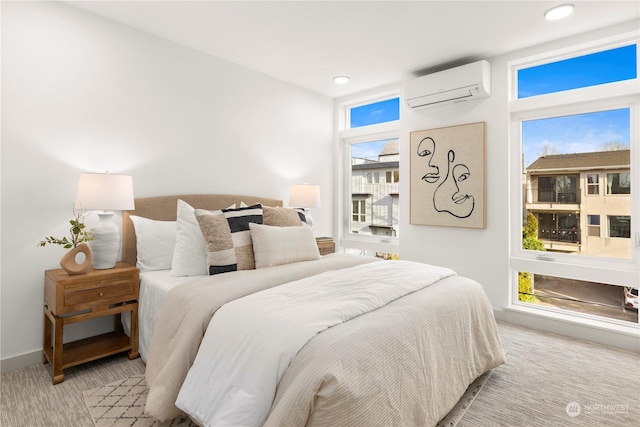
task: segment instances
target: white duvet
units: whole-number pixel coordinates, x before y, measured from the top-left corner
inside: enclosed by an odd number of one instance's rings
[[[446,277],[456,275],[453,271],[445,268],[402,261],[393,261],[360,265],[349,269],[327,272],[253,294],[226,304],[212,317],[196,358],[179,393],[176,405],[198,422],[206,426],[258,426],[263,424],[268,416],[279,382],[292,360],[303,346],[316,335],[324,330],[374,310],[408,294],[424,288]]]

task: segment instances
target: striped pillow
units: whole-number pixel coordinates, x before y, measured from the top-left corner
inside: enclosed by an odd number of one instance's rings
[[[221,211],[211,211],[196,209],[194,213],[202,231],[207,245],[207,261],[210,275],[240,270],[255,269],[255,264],[249,223],[263,224],[262,205],[257,204],[251,206],[232,209],[225,209]]]

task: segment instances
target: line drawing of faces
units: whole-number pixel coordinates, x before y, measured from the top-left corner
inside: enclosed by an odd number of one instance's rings
[[[439,212],[446,212],[458,218],[466,218],[470,216],[474,210],[475,204],[474,196],[465,192],[471,176],[469,168],[464,163],[457,164],[452,167],[455,159],[455,152],[449,149],[448,156],[448,164],[447,173],[444,180],[436,189],[433,196],[433,202],[435,210]]]
[[[438,181],[440,177],[440,173],[438,165],[433,165],[432,161],[435,154],[435,141],[431,137],[427,137],[422,139],[417,148],[417,154],[418,156],[426,158],[427,164],[427,171],[421,179],[426,182],[430,184],[434,184]]]

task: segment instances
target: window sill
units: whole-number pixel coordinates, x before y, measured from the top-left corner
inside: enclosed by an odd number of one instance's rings
[[[518,305],[513,305],[502,310],[495,310],[494,313],[497,320],[527,328],[565,336],[574,339],[592,342],[633,352],[640,353],[640,330],[637,325],[625,326],[568,315],[547,310],[525,307]]]
[[[634,324],[630,323],[624,325],[622,321],[610,320],[602,320],[593,316],[578,313],[574,314],[567,313],[561,310],[545,307],[533,307],[522,304],[513,304],[504,310],[508,311],[541,317],[559,321],[566,323],[594,328],[601,330],[619,333],[635,337],[640,337],[640,324]]]

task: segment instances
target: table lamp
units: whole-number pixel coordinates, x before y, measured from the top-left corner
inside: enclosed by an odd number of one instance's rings
[[[301,184],[293,184],[290,191],[289,206],[303,209],[306,218],[306,222],[312,229],[313,225],[313,220],[309,212],[309,208],[316,208],[320,207],[320,192],[319,185]]]
[[[75,203],[75,208],[85,210],[102,210],[98,215],[100,220],[92,232],[94,238],[90,243],[93,254],[93,268],[98,269],[107,269],[115,267],[120,247],[120,238],[117,227],[112,218],[114,210],[134,210],[134,199],[132,177],[123,175],[85,173],[80,175]]]

